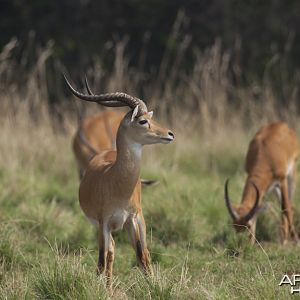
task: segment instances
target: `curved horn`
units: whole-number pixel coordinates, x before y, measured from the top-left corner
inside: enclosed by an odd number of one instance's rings
[[[234,221],[238,220],[239,218],[239,216],[235,209],[232,207],[230,197],[229,199],[228,191],[228,187],[229,179],[227,179],[225,183],[224,192],[224,196],[226,204],[226,206],[230,215]]]
[[[111,100],[106,101],[108,100],[104,100],[106,104],[108,101],[110,105],[111,104],[113,103],[115,107],[116,106],[125,106],[127,105],[123,105],[125,104],[119,101]],[[89,95],[95,96],[96,95],[92,92],[90,87],[86,76],[85,77],[85,86],[87,91]]]
[[[88,83],[87,77],[85,75],[85,86],[87,91],[89,95],[94,95],[90,88],[89,84]]]
[[[126,106],[126,104],[122,103],[123,102],[112,100],[108,100],[110,101],[105,100],[105,103],[108,103],[112,105],[107,105],[102,103],[103,105],[113,107],[119,107]],[[84,79],[86,89],[89,95],[95,96],[94,95],[94,93],[92,92],[90,87],[88,83],[87,77],[85,75],[85,81]]]
[[[63,75],[68,87],[73,94],[77,97],[83,100],[93,102],[99,103],[103,105],[111,107],[128,106],[128,104],[123,102],[117,101],[119,100],[115,98],[119,96],[119,94],[124,94],[122,93],[114,93],[99,95],[101,99],[95,99],[95,95],[86,95],[82,93],[81,93],[74,89],[68,80],[67,81],[66,75]]]
[[[148,111],[146,106],[144,102],[141,100],[135,97],[133,97],[127,94],[118,92],[113,93],[109,93],[97,95],[91,94],[88,95],[81,93],[74,89],[68,80],[65,74],[63,74],[66,83],[71,92],[77,97],[81,99],[86,101],[95,102],[101,104],[105,106],[114,107],[128,106],[133,109],[138,105],[139,109],[138,115],[144,114],[144,113]],[[90,94],[90,90],[88,87],[88,91]]]
[[[246,216],[244,217],[243,218],[244,221],[247,222],[252,218],[257,211],[258,206],[260,197],[260,194],[258,189],[256,185],[252,182],[251,183],[255,189],[256,191],[256,198],[255,202],[253,206]]]

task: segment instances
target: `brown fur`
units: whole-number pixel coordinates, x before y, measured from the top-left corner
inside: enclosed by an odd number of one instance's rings
[[[150,258],[146,242],[146,233],[145,224],[142,212],[141,201],[141,192],[140,169],[142,144],[168,143],[172,141],[174,136],[169,130],[152,121],[152,113],[147,113],[131,121],[131,111],[124,118],[121,123],[117,133],[117,151],[103,151],[95,156],[89,163],[80,185],[79,194],[80,205],[86,216],[99,224],[99,272],[105,272],[108,281],[107,284],[111,287],[112,267],[114,256],[114,242],[110,232],[121,229],[124,226],[130,237],[133,248],[134,247],[139,265],[146,273],[150,272]],[[147,123],[142,125],[138,122],[147,120]]]
[[[87,118],[83,120],[78,129],[74,137],[73,142],[73,150],[77,163],[79,171],[81,177],[89,162],[94,155],[102,152],[102,151],[115,149],[115,140],[117,131],[121,121],[125,115],[123,112],[113,111],[103,111]],[[80,134],[83,134],[86,139],[86,141],[92,148],[92,149],[85,144]]]
[[[235,210],[241,218],[235,221],[234,227],[238,231],[242,231],[248,228],[252,243],[255,239],[256,214],[251,220],[246,223],[243,222],[243,218],[251,209],[254,205],[256,194],[253,184],[258,188],[260,196],[260,206],[262,206],[263,198],[273,184],[279,193],[280,190],[280,198],[282,210],[282,223],[281,221],[282,242],[286,243],[289,236],[297,242],[298,237],[293,224],[293,214],[291,202],[292,194],[294,189],[296,173],[296,165],[299,154],[299,145],[295,131],[288,127],[287,123],[277,122],[264,127],[259,130],[250,143],[246,159],[246,171],[248,175],[244,189],[242,199],[240,205]]]

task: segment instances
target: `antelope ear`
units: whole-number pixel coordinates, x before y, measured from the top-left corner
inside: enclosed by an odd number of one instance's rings
[[[138,107],[138,104],[134,109],[132,113],[131,121],[132,123],[137,115],[138,111],[139,108]]]
[[[151,119],[153,115],[153,111],[149,111],[151,112],[148,112],[148,114],[150,118]]]

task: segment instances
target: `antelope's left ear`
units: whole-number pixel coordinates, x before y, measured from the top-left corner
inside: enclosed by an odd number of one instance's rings
[[[148,112],[149,118],[151,119],[153,115],[153,111],[149,111],[151,112]]]
[[[134,109],[132,113],[131,121],[132,123],[137,115],[138,111],[138,104]]]

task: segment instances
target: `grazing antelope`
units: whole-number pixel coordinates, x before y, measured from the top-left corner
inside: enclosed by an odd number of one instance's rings
[[[103,151],[115,149],[115,145],[116,135],[119,125],[125,114],[123,112],[113,111],[104,111],[91,116],[86,118],[79,124],[78,129],[74,137],[73,142],[73,151],[77,162],[79,173],[80,180],[82,178],[84,171],[88,165],[89,161],[96,155]]]
[[[113,111],[103,111],[85,119],[79,123],[78,129],[73,140],[73,150],[77,163],[80,180],[89,162],[95,155],[107,150],[115,150],[116,146],[116,134],[121,121],[125,117],[125,112]],[[149,186],[158,183],[158,181],[154,180],[141,179],[142,186]],[[85,79],[85,84],[89,95],[93,95],[86,78]]]
[[[80,206],[89,220],[99,228],[99,252],[98,269],[99,273],[104,272],[107,278],[107,286],[111,287],[112,268],[114,257],[114,241],[111,232],[119,230],[124,226],[127,231],[136,254],[139,265],[145,273],[151,273],[150,258],[146,242],[146,228],[141,205],[141,193],[140,170],[142,145],[160,143],[167,144],[173,141],[174,137],[173,133],[152,120],[152,112],[148,112],[146,105],[142,100],[123,93],[115,93],[95,95],[82,94],[74,89],[65,77],[66,82],[71,92],[81,100],[96,102],[105,106],[114,107],[128,106],[132,110],[125,115],[121,122],[117,132],[116,145],[117,151],[104,151],[94,156],[88,166],[80,184],[79,193]]]
[[[236,231],[239,232],[248,229],[251,242],[255,243],[255,231],[257,215],[260,206],[262,208],[263,197],[272,190],[275,190],[281,205],[282,212],[281,223],[281,233],[282,243],[285,244],[290,236],[294,241],[298,241],[298,237],[293,222],[292,195],[295,187],[296,165],[299,153],[299,146],[296,134],[286,123],[278,122],[265,126],[259,130],[250,143],[246,159],[246,171],[248,175],[245,185],[242,198],[240,205],[236,208],[232,207],[228,194],[228,179],[225,184],[225,200],[229,213],[233,220]]]

